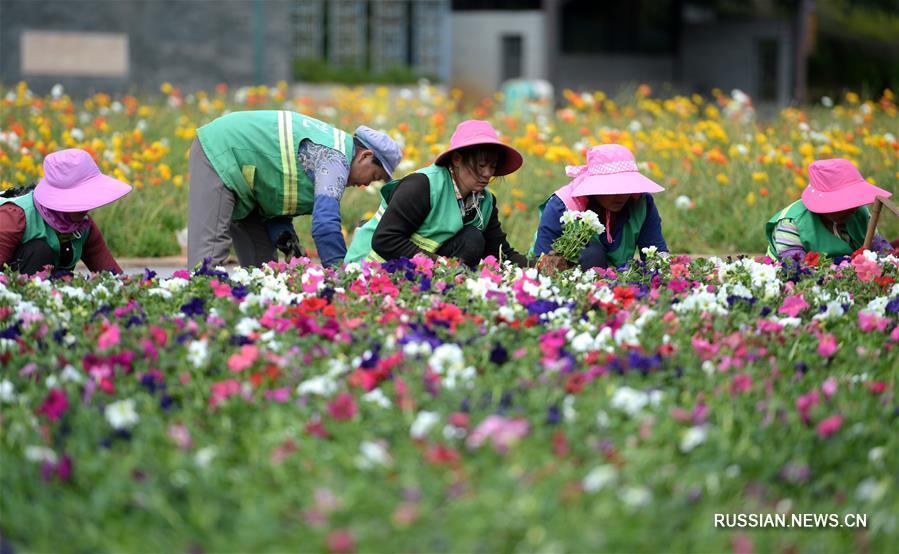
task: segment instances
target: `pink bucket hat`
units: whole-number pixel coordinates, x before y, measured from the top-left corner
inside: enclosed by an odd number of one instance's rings
[[[808,169],[809,183],[803,192],[801,198],[803,203],[809,211],[816,213],[832,213],[850,209],[873,203],[877,196],[890,197],[891,193],[873,185],[864,180],[857,168],[847,159],[835,159],[819,160],[810,164]]]
[[[132,190],[131,186],[101,173],[93,158],[83,149],[66,149],[49,154],[43,161],[44,176],[39,182],[34,191],[34,199],[44,207],[61,212],[77,212],[88,211],[110,203],[127,194]]]
[[[577,197],[600,195],[640,193],[654,193],[664,191],[662,187],[640,173],[633,155],[629,149],[617,144],[607,144],[592,147],[587,153],[587,164],[580,166],[566,166],[566,174],[573,179],[570,184],[572,188],[572,196]]]
[[[495,130],[489,122],[481,120],[467,120],[458,124],[450,140],[449,148],[439,155],[435,161],[435,165],[448,165],[450,155],[455,151],[462,148],[479,145],[495,145],[501,147],[505,153],[501,165],[495,170],[495,176],[503,176],[512,173],[521,167],[524,160],[518,151],[500,141]]]

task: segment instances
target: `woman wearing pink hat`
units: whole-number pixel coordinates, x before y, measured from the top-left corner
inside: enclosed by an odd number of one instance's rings
[[[48,265],[55,269],[72,270],[79,260],[83,260],[89,270],[121,273],[121,269],[109,251],[102,234],[93,219],[87,215],[89,211],[117,200],[131,191],[131,186],[102,174],[94,161],[86,151],[79,149],[68,149],[48,154],[43,163],[44,176],[33,190],[23,195],[11,198],[0,198],[0,267],[7,265],[13,270],[28,274],[38,272]]]
[[[582,268],[618,266],[628,263],[639,249],[655,246],[660,252],[669,252],[662,233],[661,220],[651,194],[663,191],[662,187],[640,173],[632,153],[626,147],[616,144],[607,144],[593,147],[587,152],[587,165],[566,167],[566,174],[574,179],[568,184],[556,191],[540,208],[540,218],[533,249],[536,255],[549,254],[553,242],[562,235],[561,216],[567,211],[594,211],[605,225],[605,232],[594,238],[582,251],[579,262]]]
[[[451,138],[449,148],[438,156],[434,164],[383,186],[381,204],[374,217],[356,231],[346,258],[347,262],[364,260],[381,261],[402,258],[410,258],[420,253],[433,257],[442,256],[458,258],[470,266],[476,266],[481,259],[490,255],[509,260],[520,266],[527,266],[527,258],[510,247],[499,220],[495,196],[486,188],[493,177],[508,175],[521,167],[523,160],[519,152],[500,141],[494,128],[487,121],[467,120],[459,124]]]
[[[768,256],[773,259],[802,258],[809,252],[819,252],[829,257],[848,256],[863,245],[868,225],[869,218],[868,209],[860,207],[873,203],[877,196],[890,197],[892,193],[866,182],[856,167],[850,161],[843,159],[818,160],[808,165],[809,183],[803,192],[801,198],[775,214],[766,224],[766,234],[768,241]],[[873,248],[877,250],[890,250],[889,242],[879,236],[875,236]]]

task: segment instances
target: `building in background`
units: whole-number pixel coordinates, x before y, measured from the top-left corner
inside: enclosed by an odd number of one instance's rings
[[[674,91],[707,93],[711,88],[740,89],[763,102],[786,104],[792,99],[804,76],[796,74],[800,58],[798,34],[804,0],[758,0],[746,3],[746,9],[734,9],[729,1],[703,0],[453,0],[453,84],[479,95],[497,89],[505,80],[518,78],[547,80],[558,90],[566,88],[614,92],[644,82],[657,88],[671,86]]]
[[[806,61],[814,40],[813,0],[119,0],[0,0],[0,82],[9,85],[24,79],[41,94],[58,82],[75,95],[99,91],[156,90],[165,80],[186,91],[212,88],[221,82],[234,86],[314,79],[316,70],[327,78],[353,75],[357,81],[402,68],[404,77],[424,76],[461,88],[474,96],[491,94],[511,79],[544,80],[557,89],[604,90],[611,94],[640,82],[679,92],[707,92],[713,87],[742,90],[759,101],[783,105],[806,96]],[[870,21],[818,0],[831,29],[870,28]],[[894,36],[887,32],[868,51],[897,52]],[[882,0],[841,0],[841,5],[875,3]],[[312,73],[300,73],[301,62],[311,62]]]

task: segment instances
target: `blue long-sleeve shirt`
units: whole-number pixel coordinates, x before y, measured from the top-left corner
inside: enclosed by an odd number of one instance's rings
[[[539,223],[533,252],[538,256],[551,250],[553,242],[562,235],[562,225],[560,219],[567,209],[561,198],[554,194],[549,200],[546,205]],[[647,204],[646,217],[637,239],[637,248],[642,260],[644,256],[640,250],[646,247],[655,246],[659,251],[668,252],[668,247],[662,234],[661,223],[661,218],[650,194],[643,194]],[[613,218],[612,243],[608,242],[605,232],[600,235],[599,241],[608,252],[613,252],[620,246],[624,225],[630,216],[630,202]]]
[[[347,184],[350,167],[344,155],[334,149],[317,144],[307,139],[301,142],[297,158],[298,164],[314,184],[314,201],[312,215],[311,234],[323,266],[330,266],[342,263],[347,251],[342,231],[340,208],[340,200]],[[292,218],[288,217],[271,218],[266,223],[267,230],[274,243],[283,230],[293,230]]]

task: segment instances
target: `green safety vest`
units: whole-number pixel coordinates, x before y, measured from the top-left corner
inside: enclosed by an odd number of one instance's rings
[[[847,243],[828,229],[817,215],[807,209],[801,200],[797,200],[776,214],[767,222],[765,230],[768,242],[767,255],[773,259],[778,259],[773,237],[774,230],[779,222],[784,219],[792,219],[797,225],[802,246],[806,252],[819,252],[829,257],[844,256],[849,255],[863,245],[867,230],[869,218],[867,207],[862,207],[855,212],[846,223],[846,228],[851,240],[851,245]]]
[[[640,196],[637,200],[630,202],[630,211],[617,247],[611,251],[607,251],[607,259],[616,267],[627,263],[633,259],[636,252],[637,239],[645,221],[647,213],[647,204],[644,196]],[[538,206],[538,226],[546,205],[552,197],[551,195],[548,199]],[[534,257],[537,235],[536,230],[529,254]],[[591,240],[599,240],[598,234]]]
[[[437,251],[442,244],[461,230],[464,225],[473,225],[481,231],[485,231],[494,207],[494,198],[492,193],[485,194],[479,206],[483,218],[464,224],[449,170],[441,166],[431,165],[415,172],[426,176],[429,180],[430,202],[431,209],[422,225],[410,238],[411,242],[423,250],[433,253]],[[353,262],[365,259],[371,261],[385,261],[371,247],[372,237],[386,209],[390,195],[400,182],[399,178],[388,183],[381,189],[381,202],[378,210],[374,216],[355,232],[344,262]]]
[[[314,200],[314,184],[302,167],[297,167],[297,154],[300,143],[306,138],[317,144],[339,150],[351,164],[354,151],[352,136],[341,130],[313,118],[289,111],[262,110],[235,112],[221,117],[197,129],[197,137],[209,161],[226,187],[234,193],[236,198],[232,219],[237,220],[245,218],[256,207],[264,218],[311,214]]]
[[[33,191],[25,195],[13,198],[0,198],[0,205],[7,203],[12,203],[20,207],[24,212],[26,220],[26,225],[21,244],[23,244],[35,239],[46,241],[54,253],[54,266],[58,269],[73,270],[81,258],[84,245],[88,237],[90,228],[81,233],[63,236],[71,236],[71,244],[73,251],[73,256],[71,264],[64,267],[59,265],[60,247],[59,233],[44,221],[33,202]]]

